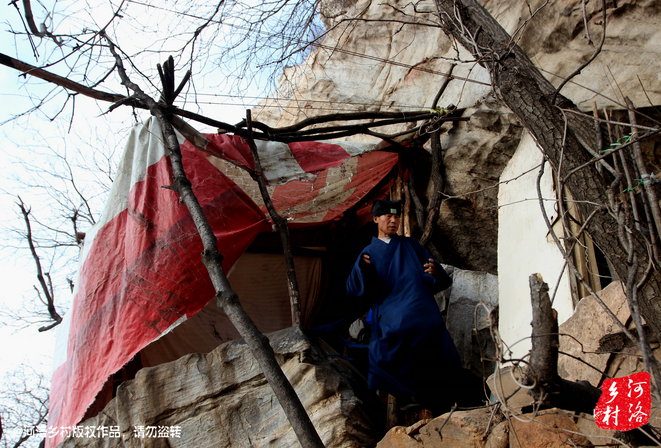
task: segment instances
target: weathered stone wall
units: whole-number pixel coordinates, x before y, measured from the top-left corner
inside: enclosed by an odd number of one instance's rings
[[[447,196],[442,203],[436,229],[433,237],[436,245],[442,252],[446,263],[465,269],[497,273],[498,197],[498,186],[500,174],[518,147],[522,134],[522,128],[516,116],[490,96],[466,111],[465,115],[471,117],[470,122],[462,122],[443,135],[444,160]]]

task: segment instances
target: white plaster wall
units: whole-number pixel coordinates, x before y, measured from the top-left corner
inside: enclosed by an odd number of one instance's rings
[[[541,164],[542,155],[533,138],[526,132],[512,158],[501,175],[500,182],[511,181],[500,185],[498,199],[499,207],[498,256],[499,304],[499,331],[504,342],[511,350],[511,356],[505,351],[505,357],[521,358],[528,354],[531,347],[531,331],[532,311],[528,278],[535,273],[540,273],[550,289],[552,295],[563,267],[564,260],[550,236],[542,215],[537,195],[536,185],[539,169],[535,169],[515,180],[511,180]],[[559,324],[563,322],[571,316],[573,310],[568,277],[565,271],[562,277],[552,306],[558,313]],[[542,196],[546,199],[544,203],[551,222],[557,216],[551,168],[547,163],[541,183]]]

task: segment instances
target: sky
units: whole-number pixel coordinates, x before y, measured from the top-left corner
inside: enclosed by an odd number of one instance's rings
[[[35,265],[29,254],[25,241],[18,240],[11,230],[24,226],[17,204],[17,194],[29,206],[37,217],[46,217],[53,207],[48,197],[38,190],[29,187],[43,182],[47,176],[31,172],[32,168],[49,170],[53,163],[46,155],[51,151],[60,151],[64,148],[68,149],[75,143],[80,146],[80,137],[85,138],[85,132],[73,139],[59,121],[51,121],[47,115],[54,115],[51,104],[46,106],[45,113],[35,112],[13,120],[11,118],[24,113],[34,107],[36,97],[48,95],[52,88],[41,82],[27,82],[17,71],[0,65],[0,124],[0,149],[4,162],[0,177],[0,212],[2,216],[2,246],[0,250],[0,282],[3,286],[0,296],[0,308],[15,310],[27,301],[34,300],[36,294],[32,286],[37,284]],[[41,324],[21,329],[13,325],[0,327],[0,337],[4,343],[0,345],[0,376],[17,368],[22,363],[38,366],[41,371],[49,373],[54,342],[55,331],[37,332]],[[0,30],[0,52],[35,65],[39,64],[27,44],[7,31],[9,27],[6,21]],[[90,126],[108,126],[112,117],[99,117],[99,109],[91,102],[81,100],[72,125],[78,125],[89,134]],[[15,26],[20,17],[11,5],[3,4],[0,8],[0,17],[4,17]],[[61,307],[67,308],[72,300],[66,289],[62,289],[55,294]],[[64,269],[69,276],[75,269],[70,262],[53,271],[53,277],[60,278]],[[48,253],[40,252],[46,269],[49,264]],[[88,148],[81,148],[82,153],[87,152]]]
[[[13,179],[22,176],[22,170],[14,158],[21,159],[29,158],[29,147],[34,141],[30,138],[36,127],[48,132],[49,124],[39,120],[30,126],[22,119],[15,123],[9,123],[0,127],[0,147],[3,159],[2,170],[0,174],[0,187],[4,191],[0,195],[0,211],[5,242],[11,244],[17,243],[7,228],[20,223],[16,194],[22,194],[29,204],[32,198],[19,188]],[[3,342],[0,346],[0,376],[24,362],[48,366],[54,342],[54,331],[39,333],[36,326],[21,330],[11,327],[0,327],[0,336]],[[36,283],[36,274],[25,251],[3,247],[0,253],[0,282],[3,286],[0,296],[0,307],[16,309],[23,301],[34,296],[32,285]],[[10,117],[32,108],[32,103],[22,88],[22,82],[17,76],[17,72],[0,65],[0,122],[4,122]],[[13,56],[16,52],[14,40],[3,29],[0,33],[0,52]],[[3,4],[0,8],[0,16],[7,17],[13,12],[10,6]]]
[[[53,192],[33,187],[58,181],[44,173],[61,170],[61,162],[54,154],[66,153],[80,187],[88,197],[93,197],[93,209],[102,210],[105,195],[98,183],[104,176],[84,168],[97,156],[102,163],[105,154],[113,154],[111,164],[116,164],[123,150],[124,142],[135,119],[130,108],[122,107],[106,114],[109,103],[103,103],[80,96],[76,97],[74,108],[70,101],[59,115],[65,96],[61,89],[33,78],[27,80],[16,71],[0,65],[0,150],[4,161],[0,176],[0,211],[2,215],[0,249],[0,282],[3,286],[0,296],[0,309],[16,309],[23,303],[37,297],[33,287],[37,284],[35,266],[24,241],[18,238],[10,231],[24,226],[17,204],[17,193],[32,210],[34,216],[48,222],[50,215],[57,213]],[[20,330],[12,326],[0,326],[0,377],[24,363],[40,366],[45,371],[50,371],[55,331],[37,332],[40,323]],[[0,52],[38,67],[51,50],[51,56],[57,56],[59,49],[35,37],[39,58],[34,56],[27,40],[7,30],[23,30],[20,16],[13,6],[3,3],[0,7],[0,17],[5,18],[0,29]],[[236,123],[244,117],[246,106],[238,99],[235,106],[227,104],[231,99],[221,96],[222,105],[203,104],[202,111],[189,102],[187,108],[222,121]],[[203,92],[224,93],[222,83],[213,75],[213,65],[207,60],[193,79],[195,90],[184,91],[183,95]],[[61,286],[66,285],[66,277],[75,278],[76,252],[74,247],[65,259],[48,259],[48,252],[40,252],[46,269],[50,262],[54,263],[53,274]],[[93,23],[106,23],[113,3],[98,1],[97,7],[84,10],[78,17]],[[139,50],[138,43],[142,46],[146,40],[137,38],[138,29],[121,30],[114,27],[112,31],[116,36],[128,36],[121,43],[123,50],[130,54]],[[156,53],[140,56],[140,70],[150,70],[154,76],[156,62],[163,62],[165,55]],[[63,286],[56,293],[60,309],[69,308],[72,299],[70,291]],[[54,9],[48,1],[33,2],[33,10],[38,24],[44,19],[45,8]],[[42,98],[54,98],[39,110],[26,114]],[[61,14],[51,12],[50,16],[63,27],[67,22]],[[58,7],[65,11],[77,2],[59,2]],[[154,35],[152,48],[156,48],[162,36]],[[259,90],[246,90],[248,96],[259,96]],[[116,83],[118,93],[125,94],[126,90]],[[211,128],[195,125],[200,130],[210,132]],[[140,120],[148,119],[148,113],[142,111]],[[156,20],[155,12],[151,10],[149,20]],[[214,97],[208,96],[208,103],[214,102]],[[144,83],[134,72],[135,80]],[[63,68],[59,66],[49,70],[57,71]],[[181,66],[176,75],[182,76]],[[73,21],[73,15],[65,19]]]

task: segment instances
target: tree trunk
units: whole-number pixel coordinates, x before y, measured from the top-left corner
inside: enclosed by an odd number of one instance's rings
[[[583,216],[590,216],[595,209],[609,203],[608,191],[611,180],[601,176],[589,161],[593,158],[585,146],[597,148],[597,135],[593,121],[589,116],[576,114],[577,107],[560,95],[555,96],[555,90],[496,20],[475,0],[435,0],[445,33],[458,40],[490,72],[493,83],[503,101],[518,117],[537,142],[556,173],[566,173],[585,164],[585,168],[578,170],[567,179],[566,184],[577,201]],[[628,250],[620,242],[618,235],[618,221],[604,209],[598,211],[588,225],[588,231],[597,245],[614,266],[619,277],[626,280],[628,265],[631,261]],[[643,314],[657,337],[661,337],[661,302],[654,300],[661,290],[661,273],[653,269],[641,288],[640,303]],[[643,235],[632,229],[631,237],[631,251],[640,260],[648,260],[646,241]],[[644,278],[648,263],[641,263],[636,276],[639,281]],[[569,111],[563,113],[561,107]]]

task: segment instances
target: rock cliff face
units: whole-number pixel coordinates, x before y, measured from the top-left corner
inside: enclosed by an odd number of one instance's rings
[[[497,188],[500,173],[518,145],[522,130],[515,116],[495,100],[487,73],[462,48],[455,46],[436,25],[435,6],[433,0],[377,2],[367,0],[323,1],[320,8],[328,33],[322,43],[301,66],[286,69],[272,101],[256,112],[257,118],[274,126],[285,126],[307,117],[335,111],[397,110],[408,111],[429,108],[450,67],[456,64],[451,81],[438,104],[443,107],[453,104],[466,109],[471,121],[446,129],[444,141],[448,200],[442,206],[436,238],[437,247],[443,247],[444,262],[466,269],[496,272]],[[637,107],[661,103],[661,31],[661,6],[653,0],[611,0],[607,2],[607,30],[603,49],[595,61],[563,89],[562,93],[585,110],[591,110],[593,101],[600,107],[624,108],[623,96],[629,96]],[[585,21],[581,0],[521,1],[488,0],[481,2],[518,42],[553,84],[557,85],[591,56],[602,35],[601,2],[587,2]],[[586,21],[592,45],[586,36]]]

